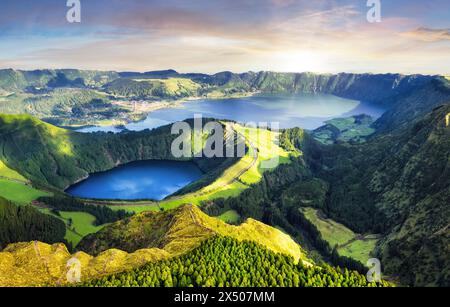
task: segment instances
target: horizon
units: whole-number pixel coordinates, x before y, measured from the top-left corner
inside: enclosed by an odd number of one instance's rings
[[[77,0],[80,4],[78,20],[69,19],[72,8],[67,6],[65,0],[20,0],[2,4],[2,10],[9,13],[0,19],[0,66],[20,70],[55,69],[59,67],[76,67],[81,70],[129,71],[138,72],[161,70],[168,67],[184,72],[214,73],[224,71],[256,71],[338,73],[344,71],[350,73],[389,73],[435,75],[448,75],[450,71],[450,3],[445,0],[417,1],[399,0],[395,2],[380,0],[379,18],[373,21],[369,17],[371,8],[365,0],[323,0],[311,2],[304,0],[268,0],[228,1],[222,0],[189,2],[178,0],[119,1],[115,0]]]
[[[286,71],[264,70],[256,70],[240,71],[240,72],[228,70],[218,71],[210,73],[206,72],[192,71],[181,71],[174,69],[165,69],[136,71],[126,70],[114,70],[92,69],[68,68],[45,68],[23,69],[18,69],[11,67],[6,67],[4,68],[0,67],[0,71],[8,70],[28,72],[38,71],[53,70],[58,70],[62,71],[67,70],[90,71],[101,72],[114,72],[119,74],[124,73],[135,73],[142,74],[160,72],[173,71],[173,72],[181,75],[186,74],[200,74],[212,76],[217,74],[224,73],[230,73],[239,75],[247,73],[258,73],[269,72],[273,73],[296,74],[304,74],[327,75],[352,74],[359,75],[393,75],[412,76],[416,75],[421,76],[431,76],[448,77],[448,74],[434,74],[412,73],[411,74],[396,72],[361,72],[341,71],[334,73],[323,72],[309,71]]]

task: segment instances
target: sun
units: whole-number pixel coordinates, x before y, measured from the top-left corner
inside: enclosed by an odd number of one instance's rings
[[[278,70],[284,72],[321,72],[328,71],[326,64],[325,57],[321,54],[310,51],[294,51],[290,52],[277,53],[274,57],[274,63],[277,64]]]

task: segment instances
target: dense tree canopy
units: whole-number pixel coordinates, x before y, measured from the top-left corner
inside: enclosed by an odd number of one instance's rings
[[[41,213],[31,206],[18,206],[0,197],[0,250],[4,248],[11,243],[36,240],[48,243],[64,242],[64,238],[66,229],[64,223],[55,217]]]
[[[101,279],[87,282],[82,286],[120,287],[124,286],[153,287],[253,287],[358,287],[390,286],[387,282],[369,283],[364,276],[354,271],[332,267],[327,265],[320,266],[306,267],[301,264],[295,264],[292,258],[271,251],[253,242],[241,242],[228,237],[217,236],[202,243],[200,247],[180,257],[148,264],[135,270],[105,277]]]

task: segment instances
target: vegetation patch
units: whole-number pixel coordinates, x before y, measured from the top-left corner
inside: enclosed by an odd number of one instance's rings
[[[110,287],[258,287],[368,287],[389,286],[388,282],[369,283],[364,276],[354,271],[342,270],[325,265],[321,267],[307,267],[293,262],[291,257],[275,253],[254,242],[240,241],[230,238],[218,236],[202,243],[200,247],[180,257],[148,264],[134,270],[86,282],[81,286]]]
[[[27,179],[21,175],[16,171],[8,167],[4,162],[0,160],[0,178],[6,178],[24,182],[27,182]]]
[[[239,222],[240,218],[240,216],[238,212],[234,210],[229,210],[217,217],[221,220],[227,223],[235,224]]]
[[[317,227],[323,239],[329,243],[331,247],[336,247],[339,255],[348,257],[357,260],[363,264],[367,264],[367,260],[371,258],[371,254],[374,250],[379,238],[377,235],[360,235],[355,233],[343,225],[321,215],[321,211],[308,207],[300,209],[306,218]]]
[[[365,142],[366,138],[375,132],[375,129],[371,127],[374,121],[369,115],[359,115],[345,118],[338,118],[327,121],[325,125],[313,131],[312,134],[315,139],[324,144],[332,144],[342,142],[360,143]]]
[[[88,213],[84,212],[79,212],[61,211],[53,210],[46,208],[42,208],[39,210],[43,213],[51,215],[58,218],[64,222],[66,227],[66,231],[65,240],[70,243],[71,243],[73,247],[76,247],[83,237],[89,234],[95,233],[104,227],[106,225],[96,225],[96,217]]]

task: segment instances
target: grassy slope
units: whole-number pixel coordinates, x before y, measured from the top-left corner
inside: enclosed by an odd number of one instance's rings
[[[20,181],[27,182],[27,179],[21,175],[16,171],[8,167],[4,162],[0,160],[0,177],[12,179]]]
[[[311,208],[301,208],[302,211],[307,219],[315,225],[321,234],[323,239],[329,243],[331,247],[338,246],[338,253],[343,256],[349,257],[359,261],[364,264],[366,264],[367,260],[371,258],[370,255],[375,248],[378,241],[377,237],[373,235],[368,235],[364,237],[364,239],[343,225],[334,221],[333,220],[321,217],[318,210]]]
[[[40,197],[45,196],[49,196],[52,194],[42,191],[38,190],[28,185],[18,182],[6,179],[0,179],[0,196],[12,201],[16,203],[21,205],[28,204],[34,200]]]

